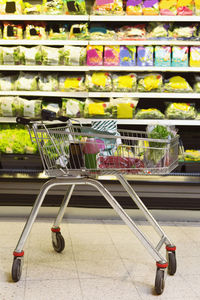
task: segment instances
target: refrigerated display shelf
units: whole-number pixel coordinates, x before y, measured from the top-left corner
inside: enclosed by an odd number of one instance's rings
[[[58,15],[38,14],[40,15],[32,14],[29,15],[25,14],[4,14],[6,15],[1,14],[0,16],[0,20],[5,21],[54,21],[89,21],[89,15]]]
[[[194,16],[176,16],[156,15],[143,15],[139,16],[133,15],[106,15],[108,16],[102,15],[90,15],[89,18],[90,21],[101,22],[194,22],[200,22],[200,16],[192,15]]]

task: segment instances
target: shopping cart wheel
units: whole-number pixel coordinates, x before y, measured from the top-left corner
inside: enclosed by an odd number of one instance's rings
[[[59,253],[60,252],[62,252],[65,247],[65,241],[63,237],[60,232],[53,232],[52,244],[55,251]]]
[[[155,282],[155,290],[156,294],[158,294],[159,295],[163,293],[165,284],[164,277],[164,273],[165,271],[163,269],[157,268]]]
[[[12,278],[14,282],[16,282],[20,280],[22,272],[22,259],[19,257],[14,257],[13,261],[12,270]]]
[[[177,265],[176,260],[176,256],[175,252],[167,252],[168,260],[168,274],[170,275],[174,275],[176,273]]]

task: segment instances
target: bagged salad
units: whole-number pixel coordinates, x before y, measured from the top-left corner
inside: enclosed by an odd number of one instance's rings
[[[197,112],[194,106],[188,103],[169,103],[167,107],[165,113],[166,117],[169,119],[180,119],[184,120],[189,119],[191,120],[196,118]]]
[[[17,97],[0,97],[0,116],[3,117],[8,117],[23,116],[23,111],[21,106],[21,102],[19,101]]]
[[[19,46],[20,56],[20,63],[24,65],[41,65],[42,63],[42,55],[41,46],[37,46],[29,48],[27,47]]]
[[[177,15],[183,15],[181,16],[188,15],[193,15],[194,7],[194,1],[192,0],[177,0]]]
[[[38,74],[34,73],[28,73],[20,72],[18,78],[15,83],[15,88],[16,90],[33,91],[37,91],[38,88],[37,85]]]
[[[110,118],[111,116],[109,104],[109,102],[107,102],[97,99],[93,99],[87,98],[85,102],[84,111],[84,117],[87,118]]]
[[[11,91],[15,89],[15,85],[16,77],[15,75],[2,76],[4,75],[0,74],[0,90],[3,91]]]
[[[22,24],[16,24],[18,25],[11,23],[7,22],[3,22],[3,39],[10,40],[11,38],[11,40],[15,39],[13,40],[19,39],[23,39],[23,28]]]
[[[78,118],[83,117],[84,106],[84,102],[77,99],[69,98],[62,98],[62,112],[63,116],[69,116],[67,117]]]
[[[89,91],[93,92],[91,91],[97,92],[95,91],[104,92],[108,92],[112,91],[112,78],[110,73],[106,72],[92,72],[94,73],[90,73],[86,74],[86,87]]]
[[[58,75],[55,73],[50,73],[43,74],[45,73],[39,73],[38,80],[38,87],[40,91],[58,91]]]
[[[53,23],[49,25],[48,30],[48,39],[51,40],[66,40],[68,37],[68,28],[67,24],[61,24]]]
[[[136,64],[136,46],[120,46],[120,66],[135,66]]]
[[[144,0],[143,5],[143,15],[159,15],[159,1],[157,0]]]
[[[197,47],[193,46],[191,47],[190,48],[190,67],[199,67],[200,65],[200,47]]]
[[[17,98],[18,102],[19,101],[21,109],[21,116],[35,118],[39,118],[41,115],[42,105],[42,101],[38,99],[39,100],[29,100],[18,97]]]
[[[43,0],[43,4],[42,6],[43,12],[44,14],[57,15],[65,13],[64,6],[64,4],[62,0]]]
[[[112,116],[113,118],[122,119],[132,119],[134,116],[136,107],[138,103],[138,99],[136,98],[111,98],[110,101],[110,107],[112,112]]]
[[[195,15],[200,16],[200,1],[198,0],[194,0],[195,4]]]
[[[140,66],[153,66],[154,60],[153,56],[154,50],[153,46],[138,46],[137,49],[137,65]]]
[[[67,65],[70,66],[76,66],[85,65],[86,61],[86,48],[84,47],[71,46],[67,46],[65,45],[62,51],[63,51],[61,55],[61,64]]]
[[[62,56],[62,49],[60,48],[49,47],[45,46],[41,46],[42,58],[43,65],[59,65],[60,59],[61,54]]]
[[[45,109],[50,111],[55,112],[57,117],[61,115],[61,108],[59,104],[60,103],[53,102],[49,102],[43,101],[42,104],[42,109]]]
[[[94,7],[93,5],[92,13],[95,15],[123,15],[123,5],[122,0],[95,0]]]
[[[73,24],[70,29],[69,35],[69,39],[78,40],[82,40],[82,39],[86,40],[89,39],[88,24],[86,23],[82,24]]]
[[[142,15],[142,5],[143,1],[141,0],[127,0],[126,7],[126,11],[127,15]]]
[[[18,14],[16,15],[22,14],[23,2],[22,0],[1,0],[0,5],[0,14],[4,14],[2,15],[9,14]]]
[[[101,45],[93,46],[95,45],[88,45],[87,48],[87,65],[92,66],[99,66],[103,65],[103,46]]]
[[[187,67],[188,65],[188,56],[189,48],[186,46],[173,46],[172,49],[172,66],[175,67]]]
[[[199,74],[195,74],[194,79],[195,79],[194,88],[194,92],[195,92],[199,93],[200,91],[200,75]]]
[[[66,9],[66,14],[73,15],[83,15],[87,14],[86,7],[86,5],[85,0],[64,0],[65,5]]]
[[[138,89],[137,87],[138,92],[161,92],[163,83],[163,79],[162,75],[154,73],[150,73],[150,74],[139,75],[138,78]]]
[[[132,73],[123,75],[119,74],[113,74],[112,78],[113,82],[113,91],[116,92],[132,92],[136,91],[137,79],[137,78],[136,74]]]
[[[42,9],[42,5],[40,4],[32,4],[28,2],[24,2],[23,14],[28,15],[32,14],[37,15],[41,13]]]
[[[117,30],[117,38],[120,40],[144,40],[146,37],[146,25],[144,24],[136,24],[138,25],[128,26],[127,25],[123,26]]]
[[[163,88],[164,92],[191,92],[193,91],[190,85],[189,84],[183,77],[179,76],[174,76],[168,79],[165,79],[164,87]]]
[[[102,27],[92,26],[91,25],[89,34],[90,36],[90,40],[114,40],[116,36],[116,32],[114,30],[110,30],[105,27]]]
[[[25,39],[30,40],[45,40],[47,38],[46,29],[46,24],[42,22],[32,22],[31,24],[27,23],[25,30]]]
[[[68,91],[68,92],[72,91],[84,91],[86,90],[85,85],[85,79],[83,75],[71,75],[65,76],[67,75],[62,75],[60,76],[59,77],[59,90],[63,92]]]
[[[1,65],[19,65],[20,63],[20,48],[18,47],[0,47],[0,53]]]
[[[147,28],[147,38],[150,39],[167,39],[169,38],[170,24],[166,23],[162,23],[150,22]]]
[[[173,16],[177,14],[177,0],[162,0],[159,2],[159,6],[160,14],[163,15]]]
[[[164,119],[165,117],[165,115],[159,110],[154,108],[150,108],[148,109],[142,109],[138,110],[138,111],[135,116],[135,119]]]
[[[120,46],[118,45],[114,45],[116,46],[105,46],[104,49],[104,65],[107,66],[118,66],[120,62]]]
[[[180,25],[174,25],[172,29],[169,33],[172,38],[177,39],[186,40],[191,39],[195,39],[197,36],[197,26],[194,24],[190,25],[184,25],[186,26]]]

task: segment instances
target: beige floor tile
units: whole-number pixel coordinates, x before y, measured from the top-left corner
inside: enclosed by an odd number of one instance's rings
[[[103,278],[97,279],[81,279],[81,284],[83,295],[83,299],[86,300],[119,300],[139,300],[141,299],[135,287],[131,281],[126,279],[121,278],[119,279]]]
[[[104,244],[113,244],[113,242],[110,236],[107,232],[99,232],[95,233],[89,232],[72,232],[71,235],[72,245],[73,243],[74,247],[80,245],[91,245],[91,247],[94,245],[103,243]]]
[[[68,222],[69,230],[72,236],[73,232],[78,232],[82,233],[89,232],[95,234],[99,232],[105,232],[106,230],[104,225],[101,221],[85,220],[75,220],[73,223],[72,220],[69,220]]]
[[[0,282],[0,299],[3,300],[26,300],[24,299],[25,287],[25,281],[21,281],[16,283],[12,282]]]
[[[153,259],[150,261],[145,260],[140,257],[135,257],[135,259],[133,260],[127,259],[123,259],[123,262],[128,272],[132,279],[139,276],[144,276],[144,277],[150,274],[154,274],[156,271],[156,264]]]

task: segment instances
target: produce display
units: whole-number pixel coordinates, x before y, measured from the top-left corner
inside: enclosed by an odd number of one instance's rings
[[[58,91],[59,89],[58,74],[56,73],[50,73],[52,74],[46,73],[40,73],[38,76],[38,89],[41,91]]]
[[[110,104],[109,104],[112,115],[113,118],[118,119],[130,119],[134,118],[136,108],[138,103],[138,99],[134,98],[111,98],[110,100]]]
[[[136,91],[137,79],[136,74],[132,73],[128,74],[122,75],[115,74],[114,73],[112,77],[113,83],[113,91],[118,92],[132,92]]]
[[[193,91],[191,87],[187,81],[183,77],[179,76],[174,76],[168,79],[165,79],[164,87],[164,91],[167,92],[191,92]]]
[[[77,118],[83,117],[84,106],[84,102],[82,101],[77,100],[79,99],[62,98],[62,114],[65,116]]]
[[[165,119],[165,115],[162,113],[157,109],[153,108],[148,108],[150,109],[142,109],[138,110],[138,111],[135,116],[135,119]]]
[[[16,90],[35,91],[37,90],[37,74],[35,73],[28,73],[20,72],[18,78],[15,83],[15,88]]]
[[[108,92],[112,91],[112,78],[110,73],[106,72],[92,72],[94,73],[90,73],[86,74],[86,82],[85,80],[86,88],[89,90],[87,91],[92,91],[97,92],[95,91],[104,92]]]
[[[138,92],[160,92],[162,91],[163,79],[162,75],[158,74],[155,74],[151,73],[152,74],[148,74],[140,75],[138,77],[138,86],[137,88]]]
[[[84,107],[84,117],[87,118],[107,118],[111,117],[111,115],[109,107],[109,102],[107,102],[97,99],[88,99],[90,98],[86,99]]]
[[[190,104],[186,103],[170,103],[167,108],[165,112],[167,118],[170,119],[195,119],[197,114],[197,112],[194,106]]]
[[[63,92],[68,91],[68,92],[72,91],[85,91],[86,89],[84,80],[85,80],[84,76],[80,75],[70,75],[72,76],[66,75],[60,75],[58,80],[59,82],[59,90]]]
[[[67,46],[65,45],[63,49],[60,50],[59,48],[58,52],[60,53],[60,64],[68,65],[71,66],[75,66],[84,65],[86,62],[86,49],[85,47]]]

